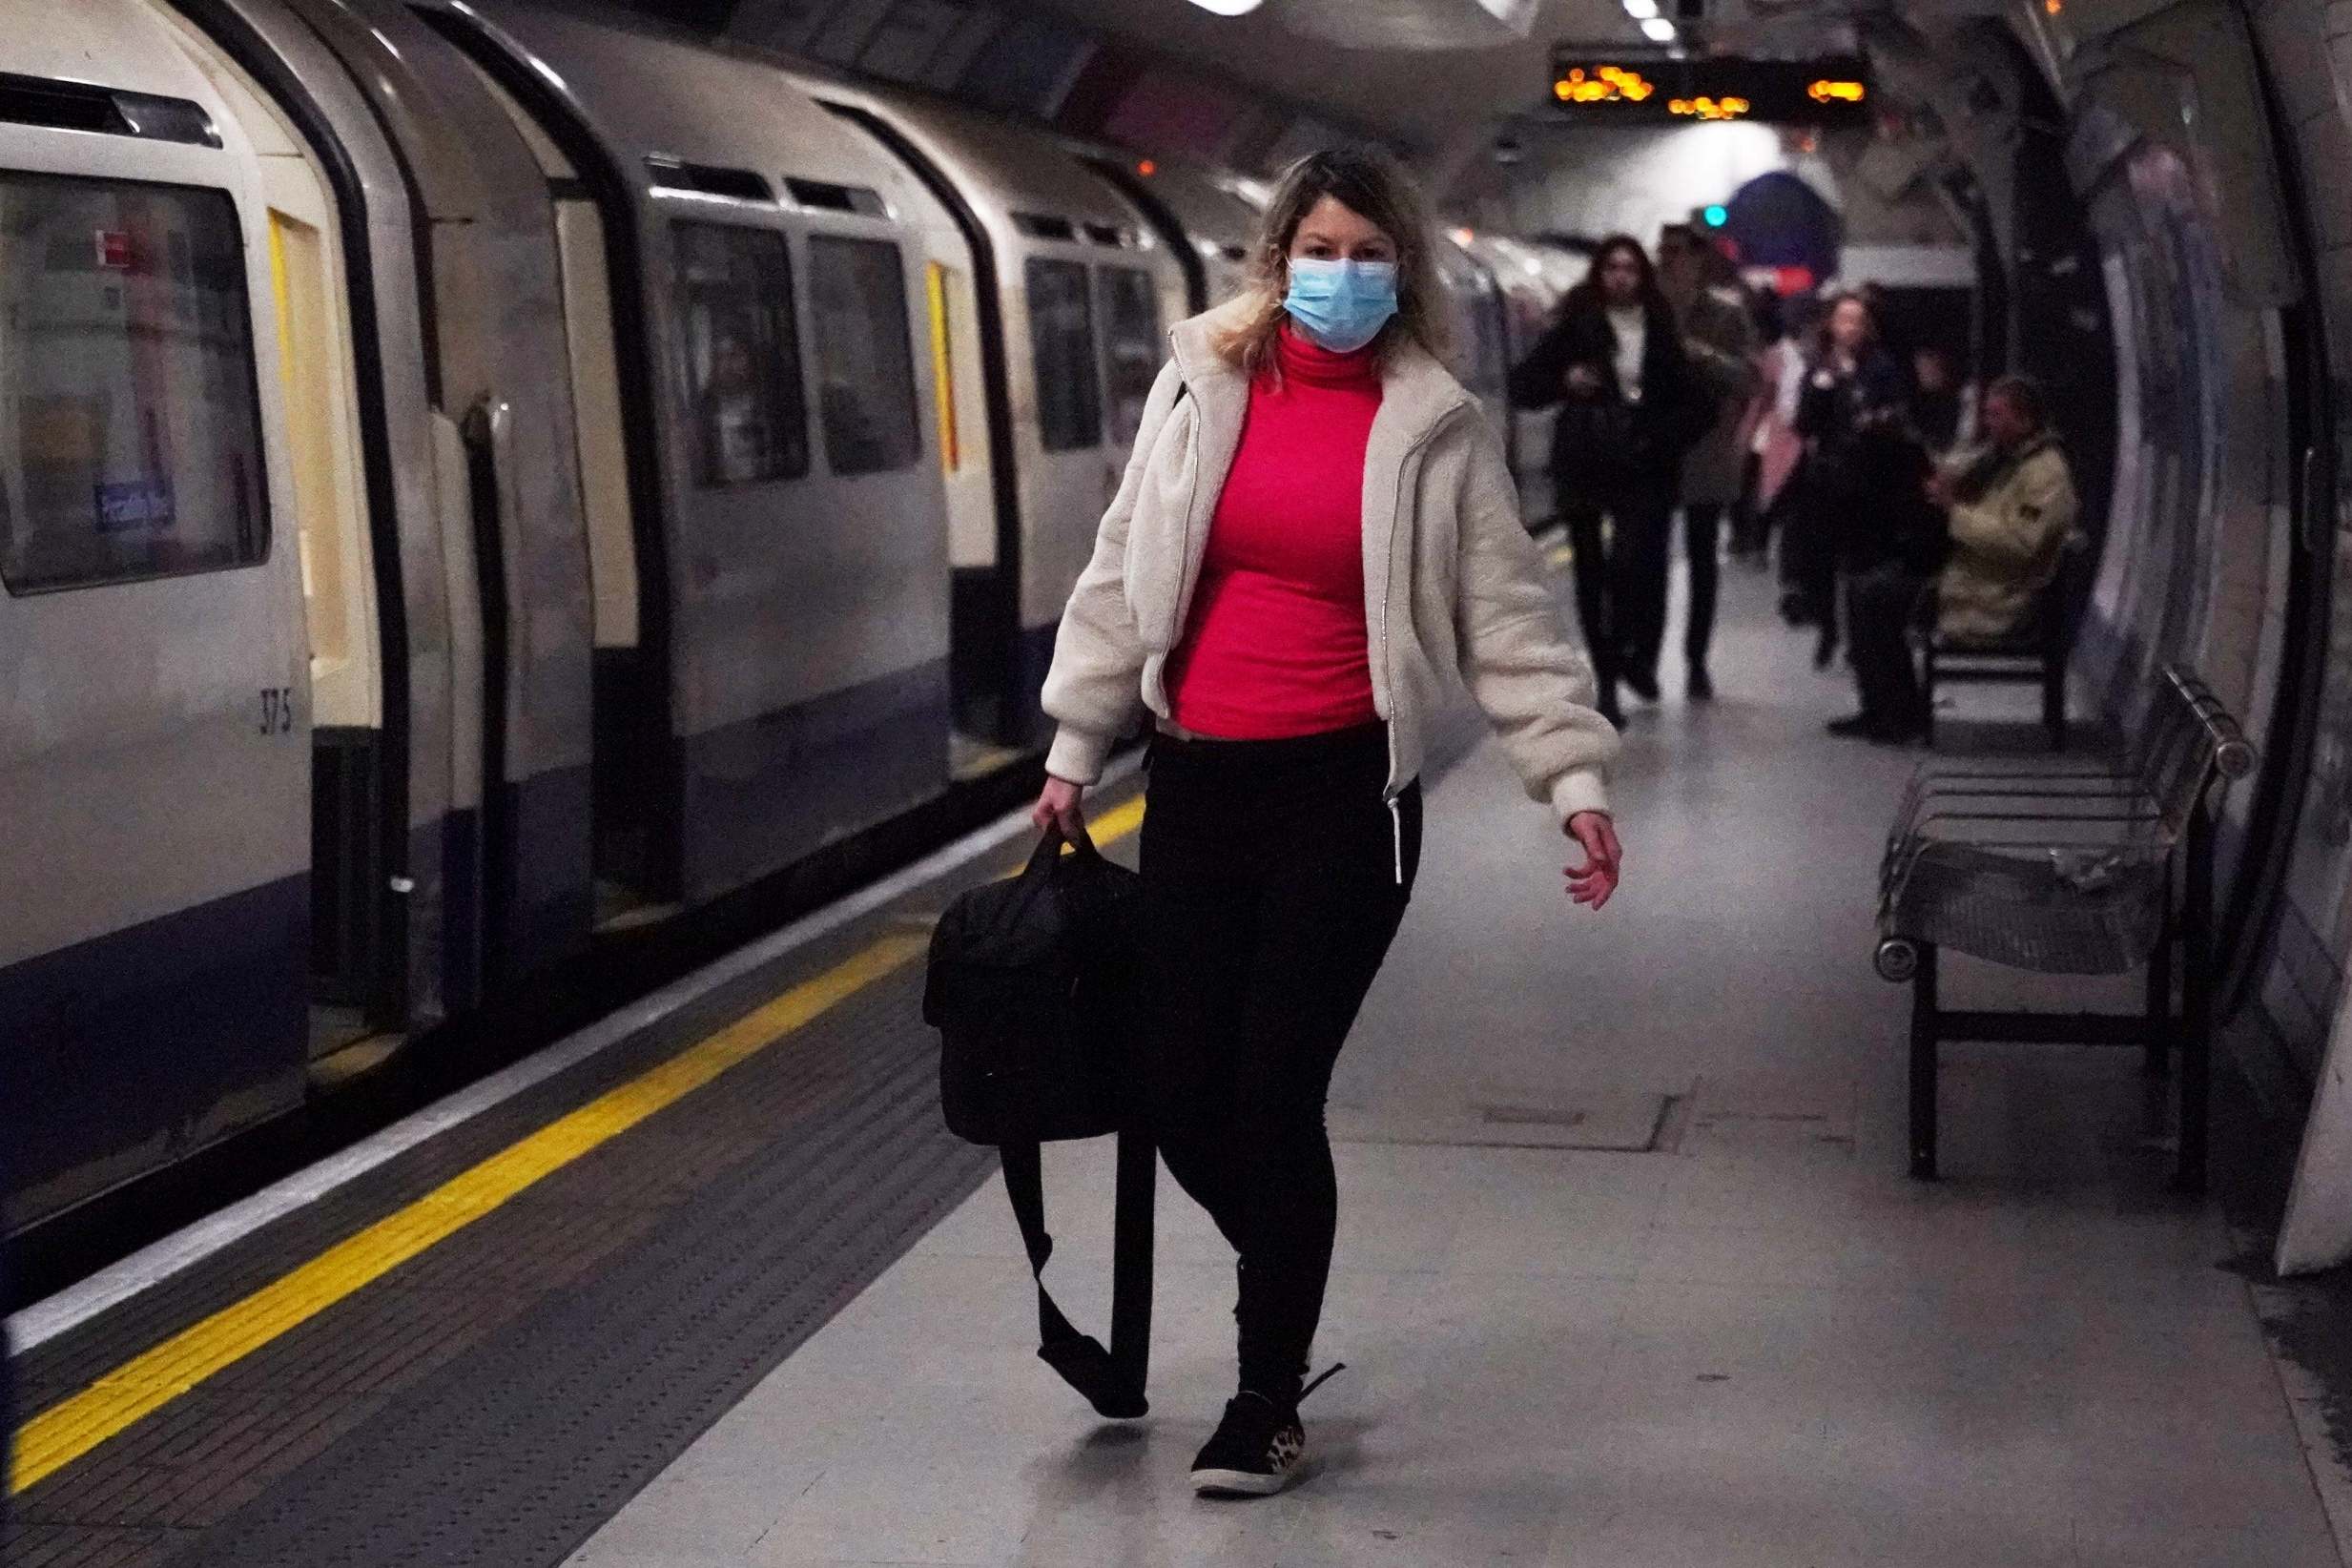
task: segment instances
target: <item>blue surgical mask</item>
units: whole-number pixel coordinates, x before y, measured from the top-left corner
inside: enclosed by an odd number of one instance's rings
[[[1284,304],[1299,330],[1315,345],[1333,352],[1352,352],[1371,342],[1397,311],[1396,270],[1394,263],[1302,258],[1289,261],[1289,288]]]

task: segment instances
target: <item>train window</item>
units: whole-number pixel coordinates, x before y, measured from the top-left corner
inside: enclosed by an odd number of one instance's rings
[[[1026,264],[1026,287],[1042,444],[1050,452],[1099,446],[1103,439],[1101,400],[1087,268],[1078,263],[1032,258]]]
[[[704,486],[734,486],[800,477],[809,469],[807,424],[793,309],[790,261],[784,236],[774,231],[698,221],[672,224],[681,378],[695,441],[695,479]]]
[[[269,550],[268,499],[244,254],[237,212],[226,193],[187,187],[0,172],[0,581],[18,594],[237,567],[263,561]]]
[[[1104,326],[1105,370],[1111,441],[1120,446],[1132,443],[1141,427],[1143,413],[1166,354],[1161,338],[1157,291],[1152,276],[1139,269],[1104,266],[1100,273]]]
[[[905,468],[918,460],[921,448],[901,251],[887,241],[818,237],[810,243],[811,289],[819,382],[819,403],[830,464],[836,474],[856,475]]]

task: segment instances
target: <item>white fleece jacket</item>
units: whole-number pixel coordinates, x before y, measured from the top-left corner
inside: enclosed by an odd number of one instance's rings
[[[1521,515],[1504,452],[1471,396],[1431,355],[1413,345],[1390,355],[1364,467],[1363,546],[1370,669],[1375,709],[1390,726],[1390,799],[1419,774],[1429,729],[1455,671],[1496,730],[1533,798],[1548,801],[1562,820],[1580,811],[1608,811],[1603,774],[1620,747],[1616,730],[1590,706],[1596,690],[1588,660],[1566,633]],[[1097,781],[1111,745],[1150,713],[1170,714],[1163,671],[1185,629],[1216,505],[1240,443],[1250,393],[1247,378],[1213,351],[1214,333],[1248,307],[1240,302],[1178,324],[1170,333],[1174,355],[1153,387],[1130,461],[1060,626],[1042,705],[1059,724],[1046,770],[1075,783]]]

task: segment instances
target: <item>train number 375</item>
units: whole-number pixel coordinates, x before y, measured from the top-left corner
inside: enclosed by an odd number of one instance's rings
[[[295,729],[296,715],[293,691],[287,687],[263,688],[259,693],[259,713],[258,733],[265,735],[289,733]]]

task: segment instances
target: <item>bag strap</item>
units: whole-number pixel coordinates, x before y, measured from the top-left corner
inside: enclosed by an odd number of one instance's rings
[[[1097,1339],[1075,1329],[1054,1301],[1041,1277],[1053,1247],[1044,1226],[1040,1145],[1032,1142],[1001,1145],[1000,1152],[1006,1189],[1037,1285],[1040,1325],[1040,1356],[1106,1418],[1123,1419],[1143,1416],[1149,1408],[1143,1389],[1121,1374],[1107,1350]]]

